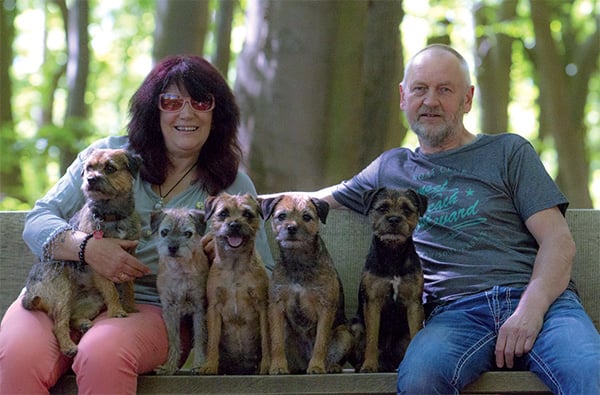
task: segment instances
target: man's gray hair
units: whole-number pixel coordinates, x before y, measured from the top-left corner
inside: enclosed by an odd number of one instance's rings
[[[459,60],[460,66],[463,71],[465,79],[467,86],[471,86],[471,80],[469,67],[467,62],[465,58],[457,51],[453,48],[447,45],[443,44],[435,43],[437,44],[432,44],[425,47],[412,56],[409,61],[406,65],[402,82],[400,83],[404,86],[405,80],[409,70],[413,63],[415,58],[422,53],[429,50],[433,49],[437,49],[445,51],[452,54]]]

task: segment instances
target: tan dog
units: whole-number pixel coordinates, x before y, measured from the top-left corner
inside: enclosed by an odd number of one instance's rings
[[[270,289],[269,317],[271,328],[271,360],[270,374],[304,373],[317,374],[329,372],[341,372],[347,357],[353,346],[353,338],[346,323],[344,308],[344,295],[341,281],[323,241],[319,235],[319,221],[325,223],[329,208],[327,202],[317,199],[312,199],[303,195],[284,195],[277,198],[262,200],[262,207],[267,219],[272,217],[272,226],[279,246],[280,256],[273,271]]]
[[[43,310],[54,320],[54,332],[62,352],[71,357],[77,353],[77,347],[70,337],[70,326],[84,333],[92,326],[91,320],[97,316],[105,303],[109,317],[125,317],[130,313],[136,311],[133,290],[133,281],[122,284],[122,303],[116,285],[86,265],[70,261],[50,261],[40,260],[34,264],[27,280],[26,291],[22,300],[23,307],[30,310]],[[92,152],[84,163],[82,190],[87,199],[85,205],[70,221],[71,225],[81,231],[103,237],[137,240],[141,233],[139,217],[134,209],[133,181],[141,163],[141,158],[123,149],[97,149]]]
[[[208,339],[206,361],[199,373],[203,374],[268,374],[269,360],[268,324],[267,313],[269,280],[267,272],[255,248],[255,239],[260,227],[262,214],[255,198],[248,194],[234,196],[223,193],[216,197],[212,196],[206,200],[206,217],[212,221],[210,227],[215,243],[215,258],[209,272],[207,284],[207,297],[208,301],[207,318]]]
[[[166,209],[152,216],[152,228],[158,239],[159,267],[157,277],[157,286],[162,306],[162,312],[168,334],[169,350],[166,362],[154,371],[158,374],[172,374],[177,371],[181,356],[180,321],[185,316],[191,316],[193,323],[193,350],[194,356],[191,372],[197,373],[204,358],[206,343],[205,313],[206,309],[206,284],[209,267],[208,260],[202,248],[201,239],[206,229],[206,224],[203,211],[180,208],[178,209]]]
[[[363,199],[373,228],[372,242],[365,264],[361,278],[358,297],[359,304],[357,314],[353,320],[352,329],[359,339],[357,349],[357,358],[352,362],[356,370],[365,373],[381,371],[394,372],[402,360],[408,344],[423,325],[424,315],[422,300],[424,280],[420,260],[415,250],[412,235],[420,217],[424,214],[427,208],[427,197],[412,190],[398,190],[382,188],[366,192]]]

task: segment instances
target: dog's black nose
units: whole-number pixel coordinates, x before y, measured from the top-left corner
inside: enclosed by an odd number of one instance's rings
[[[179,246],[177,245],[169,245],[168,250],[171,256],[173,256],[177,253]]]
[[[236,221],[233,221],[229,223],[229,226],[230,230],[237,231],[239,231],[241,229],[241,225],[240,223]]]
[[[398,216],[390,216],[388,219],[389,224],[395,226],[401,223],[401,218]]]
[[[95,176],[89,176],[88,178],[87,176],[87,181],[88,185],[93,186],[98,183],[99,177]]]
[[[296,234],[298,229],[296,225],[288,225],[286,229],[289,234]]]

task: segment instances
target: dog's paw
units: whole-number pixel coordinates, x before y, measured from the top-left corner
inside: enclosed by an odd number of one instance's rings
[[[194,374],[205,375],[217,375],[218,373],[218,367],[219,366],[207,363],[202,366],[198,368],[196,368],[196,373]]]
[[[269,371],[269,374],[272,375],[284,375],[289,374],[289,370],[285,368],[279,367],[271,367]]]
[[[377,364],[371,364],[373,363],[364,362],[359,371],[361,373],[374,373],[378,372],[378,368]]]
[[[113,310],[109,310],[107,314],[108,314],[109,317],[116,318],[124,318],[128,316],[128,313],[123,309],[117,309]]]
[[[329,366],[327,370],[327,373],[341,373],[343,372],[343,368],[341,365],[337,364],[333,364]]]
[[[308,374],[325,374],[326,372],[326,370],[324,366],[319,364],[310,364],[307,369],[306,372]]]
[[[126,313],[137,313],[139,310],[134,306],[124,306],[124,311],[125,309]]]
[[[165,365],[161,365],[159,366],[154,370],[155,374],[160,375],[174,375],[177,370],[177,368],[176,367],[168,366],[166,363]]]
[[[74,344],[71,346],[69,346],[61,349],[61,352],[66,356],[70,358],[74,358],[78,351],[78,350],[77,346]]]

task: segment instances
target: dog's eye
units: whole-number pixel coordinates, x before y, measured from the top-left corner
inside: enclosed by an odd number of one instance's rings
[[[107,164],[105,168],[106,173],[109,174],[113,173],[117,171],[117,168],[114,166],[110,164]]]
[[[383,205],[381,206],[376,208],[376,211],[380,213],[380,214],[384,214],[388,211],[388,207],[387,205]]]
[[[304,214],[302,217],[305,222],[309,222],[313,220],[313,217],[312,216],[308,214]]]
[[[161,238],[162,236],[163,238],[168,236],[169,232],[169,230],[165,228],[160,231]]]
[[[277,218],[279,221],[283,221],[287,218],[287,214],[285,213],[282,213],[278,214]]]
[[[227,210],[223,210],[218,213],[218,216],[220,219],[224,219],[228,217],[229,215],[229,211]]]
[[[184,232],[184,236],[189,239],[190,238],[193,236],[193,232],[189,231],[185,231],[187,232]]]
[[[244,217],[248,219],[253,219],[255,216],[253,212],[249,210],[245,210],[243,214]]]

